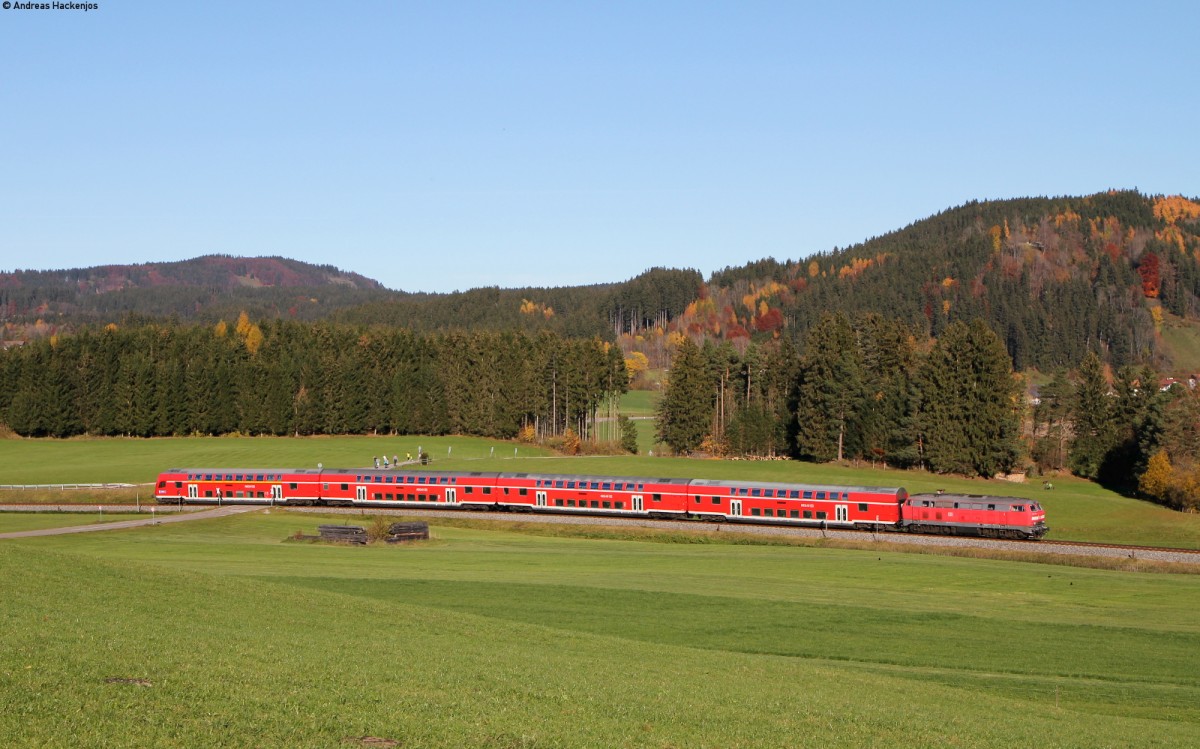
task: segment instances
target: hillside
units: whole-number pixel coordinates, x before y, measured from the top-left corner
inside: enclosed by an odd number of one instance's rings
[[[244,310],[257,317],[279,317],[320,318],[341,307],[363,303],[388,293],[377,281],[326,265],[319,266],[278,257],[249,258],[212,255],[183,261],[54,270],[21,270],[0,274],[0,318],[11,331],[43,321],[44,325],[55,326],[116,322],[130,315],[142,317],[214,320]]]
[[[906,322],[919,337],[936,336],[951,322],[982,318],[1002,337],[1017,369],[1073,366],[1092,350],[1114,364],[1148,362],[1167,368],[1172,350],[1186,351],[1185,342],[1193,338],[1200,307],[1200,203],[1179,197],[1148,197],[1135,192],[1110,192],[1086,197],[1036,198],[967,203],[870,241],[800,261],[764,260],[713,274],[702,294],[677,321],[677,331],[694,337],[734,342],[784,335],[799,337],[827,310],[853,316],[874,313]],[[1163,324],[1172,320],[1171,345],[1163,345]]]
[[[449,294],[413,294],[391,291],[360,275],[279,258],[203,257],[183,262],[0,274],[0,316],[6,340],[23,339],[85,324],[119,322],[130,317],[206,322],[233,319],[243,310],[253,319],[326,319],[342,323],[407,327],[418,331],[481,330],[549,331],[567,336],[620,338],[624,350],[645,352],[652,366],[665,366],[668,352],[680,336],[725,342],[742,349],[751,342],[789,337],[799,342],[824,311],[843,312],[854,317],[872,313],[905,322],[918,338],[937,337],[951,322],[982,318],[1002,337],[1016,369],[1072,367],[1092,350],[1114,365],[1144,361],[1160,368],[1194,371],[1200,360],[1200,201],[1178,197],[1148,196],[1132,191],[1112,191],[1084,197],[1031,198],[967,203],[859,244],[794,261],[762,260],[716,272],[705,282],[697,271],[654,268],[625,282],[561,288],[477,289]]]

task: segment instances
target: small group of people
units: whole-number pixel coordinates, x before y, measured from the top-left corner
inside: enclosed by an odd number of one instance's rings
[[[377,457],[373,458],[375,468],[378,469],[380,468],[387,469],[401,465],[398,456],[394,454],[390,464],[387,456]],[[412,458],[411,453],[406,453],[406,458],[407,462],[412,463]]]

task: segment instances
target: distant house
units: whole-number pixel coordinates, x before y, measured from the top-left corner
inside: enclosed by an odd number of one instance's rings
[[[1169,377],[1167,378],[1162,378],[1159,383],[1159,390],[1162,392],[1167,392],[1173,387],[1178,386],[1183,387],[1185,384],[1174,378]]]

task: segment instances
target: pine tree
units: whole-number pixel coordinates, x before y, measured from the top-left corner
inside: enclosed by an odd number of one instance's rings
[[[1106,455],[1113,445],[1112,402],[1109,396],[1109,388],[1099,357],[1093,352],[1089,352],[1080,365],[1072,403],[1071,413],[1075,436],[1071,446],[1068,460],[1071,471],[1077,475],[1092,479],[1097,478]]]
[[[1019,423],[1017,407],[1018,395],[1007,352],[998,336],[977,318],[969,326],[960,322],[950,323],[932,349],[923,368],[920,417],[926,458],[934,471],[971,474],[989,477],[1011,469],[1016,460]]]
[[[818,461],[843,460],[847,454],[860,455],[863,447],[861,420],[865,407],[864,370],[854,331],[846,317],[840,315],[823,315],[819,323],[809,333],[800,366],[797,411],[798,424],[797,447],[801,455]]]
[[[705,359],[699,347],[689,339],[685,337],[675,354],[670,372],[668,385],[658,408],[657,439],[666,444],[676,453],[687,454],[697,449],[709,433],[713,412],[712,388]]]

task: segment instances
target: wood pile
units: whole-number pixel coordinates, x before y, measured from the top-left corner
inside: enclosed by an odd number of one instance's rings
[[[429,540],[428,522],[417,522],[405,522],[393,523],[389,528],[386,543],[398,543],[416,540]]]
[[[367,545],[369,538],[367,530],[361,526],[345,525],[318,525],[320,541],[343,543],[358,545]],[[397,522],[390,525],[385,539],[386,543],[400,543],[409,541],[429,539],[429,533],[428,522]]]
[[[365,545],[368,540],[366,530],[360,526],[326,525],[320,525],[318,528],[321,541],[345,543],[359,545]]]

